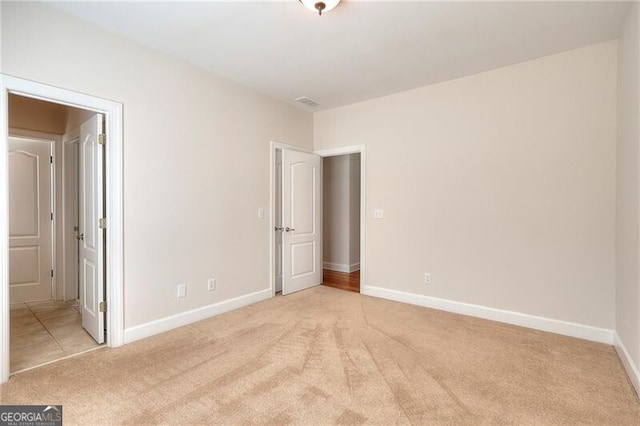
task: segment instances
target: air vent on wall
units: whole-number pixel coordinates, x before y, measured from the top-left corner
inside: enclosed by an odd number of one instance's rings
[[[304,96],[297,98],[294,100],[296,101],[311,107],[315,107],[319,105],[319,103],[308,97]]]

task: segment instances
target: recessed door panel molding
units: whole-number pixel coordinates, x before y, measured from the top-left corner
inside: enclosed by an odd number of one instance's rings
[[[97,169],[95,170],[97,164],[96,157],[96,139],[97,135],[89,133],[82,136],[84,136],[81,142],[82,161],[81,162],[81,175],[83,178],[80,183],[81,191],[84,196],[84,202],[89,206],[95,206],[96,202],[94,189]],[[82,219],[84,233],[84,237],[82,243],[85,249],[91,250],[95,250],[96,246],[96,225],[95,208],[84,208]]]
[[[97,284],[96,280],[97,276],[95,264],[84,258],[82,268],[82,276],[85,284],[82,296],[83,316],[88,315],[95,319],[98,314],[97,303],[96,299],[97,287],[96,289]]]
[[[53,146],[53,140],[10,136],[8,140],[9,208],[9,290],[11,303],[19,303],[51,299],[53,295],[52,284],[53,256],[53,229],[52,166],[51,162]]]
[[[10,209],[9,214],[9,234],[11,238],[38,238],[40,231],[40,196],[39,155],[20,150],[9,151],[9,162],[11,169],[10,171],[12,180],[9,190],[9,205]]]
[[[283,275],[282,293],[286,294],[309,288],[322,283],[322,196],[321,180],[322,172],[322,162],[319,156],[313,154],[292,150],[282,149],[282,199]]]
[[[318,169],[309,163],[297,163],[291,165],[291,200],[290,204],[291,214],[291,223],[297,235],[315,234],[315,216],[314,212],[316,207],[315,202],[317,195],[316,182]]]
[[[41,278],[39,265],[41,261],[40,256],[40,246],[25,246],[23,247],[14,247],[10,248],[10,263],[14,267],[10,269],[10,287],[27,286],[38,286]]]
[[[297,278],[309,274],[313,274],[315,271],[315,265],[313,261],[315,257],[315,243],[312,241],[291,245],[292,254],[291,273],[292,278]]]

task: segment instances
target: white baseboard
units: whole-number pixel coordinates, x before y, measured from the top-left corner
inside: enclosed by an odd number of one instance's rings
[[[640,398],[640,371],[639,367],[635,363],[624,344],[616,332],[614,335],[614,345],[617,352],[621,360],[629,378],[636,391],[637,394]]]
[[[192,310],[184,312],[140,325],[125,329],[124,336],[124,344],[148,337],[183,326],[217,315],[252,304],[264,300],[271,298],[271,289],[267,289],[216,303]]]
[[[361,287],[361,293],[370,296],[451,312],[510,324],[587,340],[612,345],[614,331],[605,329],[569,322],[487,307],[428,296],[404,292],[373,286],[366,285]]]
[[[360,262],[349,265],[347,264],[342,264],[330,262],[323,262],[323,268],[326,269],[339,272],[350,273],[356,271],[360,269]]]

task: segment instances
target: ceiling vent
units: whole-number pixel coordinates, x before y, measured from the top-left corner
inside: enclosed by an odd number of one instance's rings
[[[308,97],[304,96],[301,97],[297,98],[296,97],[295,101],[306,105],[312,107],[316,107],[320,104]]]

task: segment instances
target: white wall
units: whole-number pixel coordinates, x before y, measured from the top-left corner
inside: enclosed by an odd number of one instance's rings
[[[323,259],[325,268],[345,272],[352,272],[359,269],[360,243],[360,154],[349,154],[323,158]]]
[[[479,305],[607,329],[614,327],[615,146],[616,140],[616,40],[340,108],[314,114],[314,147],[318,150],[366,143],[367,155],[367,187],[366,285]],[[371,219],[375,207],[384,208],[384,219]],[[433,285],[423,285],[423,272],[432,272]]]
[[[323,158],[323,259],[325,268],[341,270],[336,266],[349,267],[349,252],[350,248],[349,241],[349,159],[346,155]]]
[[[616,344],[639,394],[640,393],[640,311],[639,248],[638,244],[640,228],[639,165],[640,125],[640,86],[639,82],[640,68],[640,47],[638,29],[640,25],[640,8],[636,3],[628,15],[619,41],[618,62],[618,135],[617,158],[616,227],[616,332],[619,340]]]
[[[313,120],[311,114],[274,100],[244,87],[97,29],[39,3],[2,3],[2,73],[122,102],[124,106],[124,130],[125,326],[129,328],[197,308],[269,288],[269,221],[257,219],[257,208],[269,205],[269,141],[274,140],[311,148]],[[177,283],[189,283],[187,299],[176,299]],[[205,290],[208,277],[217,278],[217,290],[211,294]]]
[[[67,111],[67,107],[21,96],[13,95],[9,95],[9,128],[25,129],[58,135],[64,135]]]

